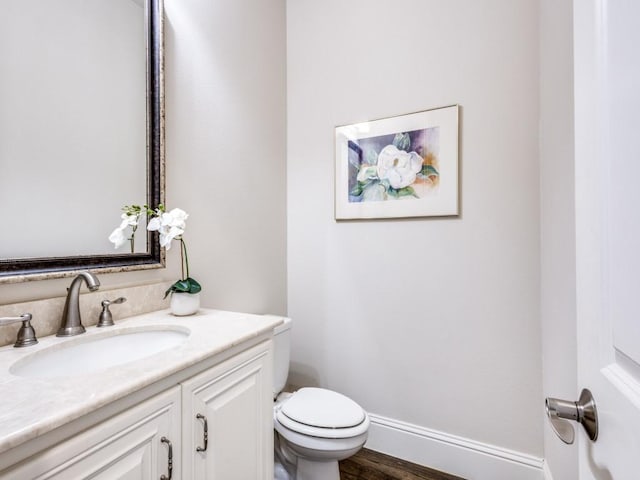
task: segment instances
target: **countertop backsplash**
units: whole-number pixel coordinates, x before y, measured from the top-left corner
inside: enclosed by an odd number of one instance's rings
[[[83,291],[80,296],[80,308],[83,326],[91,326],[96,325],[102,308],[101,303],[104,299],[113,300],[122,296],[127,298],[126,303],[110,306],[115,323],[120,319],[167,308],[169,304],[169,298],[164,299],[164,292],[169,288],[171,281],[109,290],[100,290],[93,292]],[[34,328],[38,338],[48,336],[56,333],[61,324],[61,319],[66,296],[6,305],[0,305],[0,317],[17,316],[27,313],[31,313],[33,318],[31,323]],[[21,324],[18,323],[0,327],[0,347],[15,343],[17,333]]]

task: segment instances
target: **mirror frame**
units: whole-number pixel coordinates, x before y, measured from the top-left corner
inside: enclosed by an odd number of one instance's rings
[[[147,169],[147,204],[155,208],[160,204],[164,204],[165,187],[164,156],[164,122],[165,118],[164,105],[164,23],[163,0],[145,0],[145,9],[147,66],[146,71],[147,95],[146,103]],[[105,273],[160,268],[165,267],[165,251],[160,248],[158,232],[147,232],[148,251],[144,253],[85,255],[81,256],[14,258],[0,259],[0,283],[11,283],[71,276],[82,270],[90,270]]]

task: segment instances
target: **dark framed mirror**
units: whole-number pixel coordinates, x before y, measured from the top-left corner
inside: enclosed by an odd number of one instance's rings
[[[0,116],[0,194],[0,215],[7,220],[0,239],[0,284],[67,276],[84,269],[112,272],[164,267],[164,251],[160,248],[157,233],[139,229],[136,244],[140,246],[132,253],[114,249],[108,238],[110,231],[119,224],[122,205],[145,204],[154,207],[164,202],[164,92],[163,9],[162,0],[106,0],[70,1],[32,0],[28,2],[7,2],[0,7],[0,29],[12,40],[0,48],[0,55],[8,60],[11,74],[0,80],[0,102],[5,106]]]

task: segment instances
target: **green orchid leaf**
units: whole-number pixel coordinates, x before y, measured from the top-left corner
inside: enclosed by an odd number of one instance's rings
[[[190,287],[190,285],[187,279],[183,279],[185,280],[180,280],[173,284],[173,291],[180,292],[188,292]]]
[[[201,291],[201,285],[193,278],[190,277],[186,279],[179,280],[169,287],[169,289],[165,292],[164,299],[171,293],[175,292],[195,294]]]
[[[194,279],[190,277],[186,279],[189,285],[189,289],[188,292],[192,294],[199,293],[202,289],[200,284]]]

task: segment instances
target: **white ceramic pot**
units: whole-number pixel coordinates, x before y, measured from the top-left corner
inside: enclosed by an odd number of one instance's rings
[[[200,309],[200,293],[190,294],[192,293],[178,292],[173,292],[171,295],[170,308],[173,315],[180,316],[186,316],[195,314]]]

